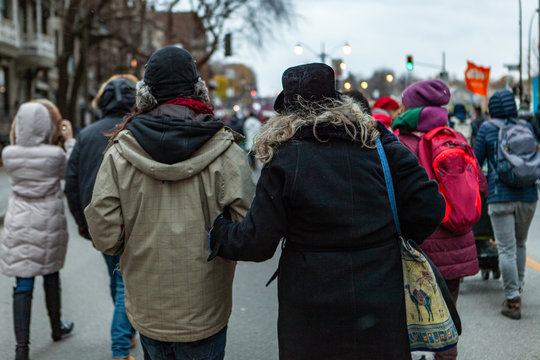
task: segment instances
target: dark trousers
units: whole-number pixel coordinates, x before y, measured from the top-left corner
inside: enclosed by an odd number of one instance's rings
[[[140,334],[140,338],[144,353],[144,360],[183,360],[187,359],[196,360],[224,360],[227,326],[218,333],[202,340],[191,342],[164,342],[152,339]]]

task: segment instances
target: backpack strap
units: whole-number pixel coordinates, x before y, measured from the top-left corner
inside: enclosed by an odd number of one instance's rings
[[[499,130],[505,127],[506,125],[504,121],[500,119],[496,119],[494,118],[489,121],[491,123],[499,129]]]
[[[529,123],[526,120],[522,119],[517,119],[517,122],[522,125],[528,128]]]

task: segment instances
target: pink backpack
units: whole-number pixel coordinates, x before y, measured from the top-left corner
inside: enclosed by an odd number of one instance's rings
[[[454,232],[459,233],[467,231],[480,219],[481,211],[481,200],[479,186],[478,164],[472,148],[462,134],[450,128],[441,126],[433,129],[421,137],[419,144],[418,161],[426,170],[430,179],[436,180],[439,185],[439,191],[446,200],[446,213],[441,225]]]

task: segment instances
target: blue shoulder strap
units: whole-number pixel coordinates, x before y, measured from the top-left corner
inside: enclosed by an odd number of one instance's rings
[[[397,209],[394,190],[391,174],[389,166],[380,138],[376,138],[376,144],[377,150],[380,158],[383,170],[388,195],[398,235],[398,236],[402,236],[400,226]]]

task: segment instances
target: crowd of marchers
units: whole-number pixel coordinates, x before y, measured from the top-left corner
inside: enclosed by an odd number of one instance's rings
[[[64,193],[81,237],[90,240],[103,255],[110,280],[109,287],[114,306],[111,323],[111,359],[135,360],[130,354],[138,332],[145,360],[224,358],[236,261],[266,261],[281,247],[281,256],[276,274],[279,301],[278,330],[279,358],[285,360],[410,359],[414,356],[457,359],[457,345],[429,354],[411,353],[406,301],[415,305],[414,314],[430,316],[431,301],[422,288],[404,285],[402,249],[398,237],[412,239],[441,273],[453,305],[457,304],[461,279],[479,272],[479,242],[486,240],[496,265],[490,269],[502,277],[502,308],[493,310],[511,319],[520,319],[524,284],[527,234],[536,208],[540,158],[534,125],[520,118],[513,93],[499,89],[489,98],[486,115],[479,106],[471,120],[463,104],[450,104],[450,88],[441,80],[418,81],[405,89],[399,100],[384,96],[371,105],[361,92],[336,92],[334,71],[322,62],[286,68],[282,76],[283,89],[274,102],[275,117],[260,120],[255,113],[239,123],[225,123],[214,115],[211,97],[189,51],[171,45],[155,52],[147,61],[143,80],[124,74],[114,75],[102,85],[92,105],[103,114],[100,120],[84,128],[75,138],[70,124],[49,100],[35,100],[20,105],[11,128],[11,144],[2,150],[3,165],[11,180],[11,192],[1,240],[0,263],[2,273],[15,279],[13,309],[16,360],[29,360],[31,308],[35,276],[43,276],[52,339],[58,342],[74,330],[74,322],[61,320],[60,272],[66,258],[68,235],[63,199]],[[264,354],[250,354],[253,359],[262,359]],[[418,281],[431,282],[428,275]]]

